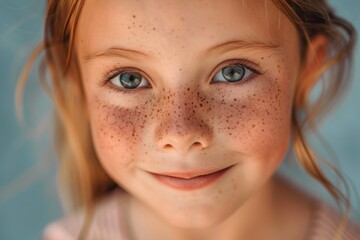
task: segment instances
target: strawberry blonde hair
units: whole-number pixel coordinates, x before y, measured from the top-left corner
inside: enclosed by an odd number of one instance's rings
[[[84,239],[90,225],[95,202],[118,185],[107,175],[100,163],[93,144],[90,129],[86,102],[77,60],[74,42],[76,29],[81,10],[84,4],[84,0],[48,0],[45,19],[44,41],[35,49],[23,71],[19,80],[17,96],[21,96],[29,72],[35,60],[41,52],[45,50],[45,56],[42,60],[41,71],[44,77],[46,72],[50,72],[50,79],[41,78],[42,83],[55,105],[55,138],[59,160],[58,178],[60,190],[65,209],[71,211],[80,208],[85,208],[86,218],[79,238]],[[322,159],[313,152],[305,136],[305,128],[314,126],[315,120],[332,107],[339,95],[344,92],[344,88],[349,82],[349,73],[356,36],[355,30],[350,23],[336,15],[324,0],[271,0],[275,5],[284,13],[297,29],[301,45],[299,50],[303,61],[311,40],[316,34],[322,34],[328,38],[330,51],[325,61],[315,74],[318,78],[328,70],[333,74],[329,77],[320,80],[324,83],[322,94],[316,99],[315,103],[309,104],[310,93],[314,86],[300,81],[295,90],[295,95],[293,103],[292,124],[294,149],[300,164],[308,174],[321,183],[334,198],[338,204],[344,205],[347,211],[344,215],[344,220],[339,228],[339,235],[347,220],[350,203],[346,195],[329,180],[320,166]],[[337,169],[329,163],[325,162],[326,166],[335,173],[347,189],[347,183]],[[299,119],[299,112],[305,113],[305,118]]]

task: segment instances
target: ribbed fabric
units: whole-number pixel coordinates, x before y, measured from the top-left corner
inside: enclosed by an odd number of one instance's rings
[[[118,191],[114,191],[111,195],[99,203],[96,209],[88,238],[88,240],[131,240],[126,235],[126,228],[122,219],[121,213],[124,211],[124,207],[126,204],[126,198],[123,192]],[[308,230],[308,234],[305,240],[333,240],[338,226],[341,220],[341,215],[339,214],[333,209],[323,202],[319,201],[316,201],[314,207],[313,217],[310,228]],[[44,230],[43,240],[76,240],[79,234],[84,217],[83,215],[79,213],[51,224]],[[360,228],[353,223],[348,222],[344,232],[338,240],[360,240]]]

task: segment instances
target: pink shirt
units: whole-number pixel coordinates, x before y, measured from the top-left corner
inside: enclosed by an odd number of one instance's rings
[[[87,240],[110,240],[114,239],[119,240],[131,240],[126,234],[126,226],[124,226],[124,222],[120,213],[122,212],[121,206],[126,204],[125,195],[120,191],[115,191],[97,205],[90,231]],[[332,208],[322,201],[317,201],[313,219],[310,229],[307,230],[309,234],[306,240],[330,240],[334,238],[338,226],[342,216],[339,214]],[[83,213],[74,215],[48,225],[44,231],[43,238],[45,240],[75,240],[79,234],[84,217]],[[340,240],[360,240],[360,228],[353,223],[349,222]]]

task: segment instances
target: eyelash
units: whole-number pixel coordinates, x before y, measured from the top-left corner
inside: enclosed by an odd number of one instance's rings
[[[239,65],[243,66],[252,72],[252,74],[244,80],[240,80],[239,82],[216,82],[210,81],[216,84],[223,83],[237,85],[243,84],[247,82],[257,75],[261,75],[264,73],[260,70],[258,65],[243,59],[232,59],[221,63],[215,67],[216,71],[211,74],[211,79],[222,69],[226,67],[235,66]],[[122,67],[120,68],[116,68],[112,70],[105,73],[102,79],[102,86],[107,85],[110,81],[110,80],[119,75],[128,72],[132,72],[139,73],[143,78],[147,79],[142,72],[138,70],[131,67]],[[110,83],[112,86],[108,89],[116,93],[131,94],[148,88],[144,87],[136,88],[131,90],[127,90],[124,88],[120,88]],[[152,85],[149,83],[150,87]]]

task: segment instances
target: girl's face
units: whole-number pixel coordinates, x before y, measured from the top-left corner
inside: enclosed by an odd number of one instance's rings
[[[142,203],[176,226],[189,227],[199,227],[210,226],[228,217],[247,201],[271,176],[284,158],[290,141],[292,104],[294,88],[299,72],[300,58],[297,30],[272,2],[260,0],[252,1],[215,0],[211,1],[113,0],[102,1],[88,0],[84,6],[77,30],[76,45],[86,98],[93,139],[99,159],[107,172],[117,183]]]

